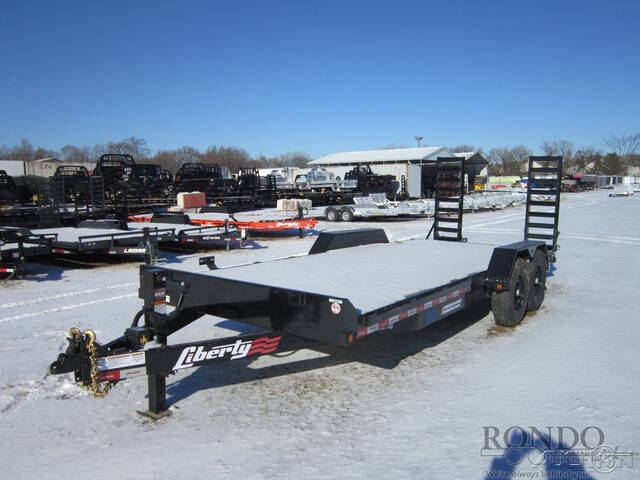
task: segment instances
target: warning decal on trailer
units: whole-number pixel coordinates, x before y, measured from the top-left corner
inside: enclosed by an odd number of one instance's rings
[[[145,363],[145,351],[126,354],[98,358],[97,362],[99,371],[122,369],[146,364]]]

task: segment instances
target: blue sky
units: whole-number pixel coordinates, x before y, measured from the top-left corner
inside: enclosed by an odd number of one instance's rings
[[[58,148],[65,144],[91,145],[134,135],[145,138],[154,150],[185,146],[232,145],[246,148],[252,154],[274,155],[299,149],[315,157],[336,151],[374,148],[389,144],[415,145],[414,136],[420,134],[426,144],[453,146],[464,142],[485,148],[523,144],[537,150],[543,140],[566,138],[578,145],[598,145],[608,134],[640,131],[639,1],[448,1],[444,2],[356,1],[184,1],[37,2],[0,0],[0,66],[0,144],[14,144],[24,137],[41,146]]]

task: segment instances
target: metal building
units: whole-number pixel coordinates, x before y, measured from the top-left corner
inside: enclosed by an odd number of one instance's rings
[[[375,173],[395,175],[397,181],[401,184],[403,176],[406,183],[407,192],[411,198],[431,197],[435,187],[435,164],[438,157],[464,156],[469,162],[467,169],[470,184],[472,184],[471,175],[474,179],[487,164],[486,160],[476,152],[465,152],[461,154],[455,154],[445,147],[432,146],[431,147],[404,148],[380,150],[342,152],[330,154],[309,162],[310,167],[323,167],[344,179],[344,174],[355,166],[361,164],[369,164]]]
[[[13,177],[23,175],[25,174],[25,163],[21,160],[0,160],[0,170],[4,171],[9,175]]]

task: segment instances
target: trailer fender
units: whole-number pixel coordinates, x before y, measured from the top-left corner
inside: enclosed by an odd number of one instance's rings
[[[529,261],[533,259],[538,250],[543,251],[547,256],[547,249],[545,243],[541,241],[527,240],[494,248],[487,272],[486,283],[488,287],[493,289],[500,283],[503,287],[508,285],[514,268],[515,263],[518,258],[523,258]]]

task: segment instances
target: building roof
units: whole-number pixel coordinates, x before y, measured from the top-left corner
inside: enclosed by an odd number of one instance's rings
[[[48,158],[43,158],[34,160],[34,162],[38,163],[45,162],[63,162],[62,160],[52,157],[46,157]]]
[[[454,155],[458,157],[462,157],[466,159],[470,158],[476,154],[478,152],[469,151],[471,152],[455,152]]]
[[[390,162],[395,161],[426,160],[434,160],[439,156],[452,156],[452,153],[446,147],[420,147],[361,151],[341,152],[330,154],[309,162],[309,165],[329,165],[359,163]]]
[[[488,165],[488,161],[478,152],[457,152],[453,154],[458,157],[461,157],[465,159],[465,164],[470,165]]]

